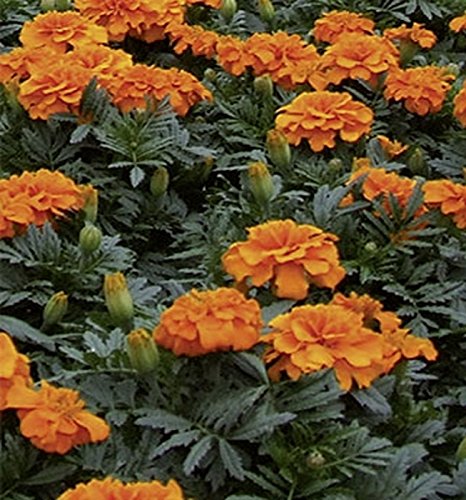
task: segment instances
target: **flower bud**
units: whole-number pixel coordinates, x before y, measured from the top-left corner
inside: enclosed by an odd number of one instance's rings
[[[70,9],[72,3],[68,0],[41,0],[40,4],[42,12],[43,11],[50,11],[54,10],[63,11]]]
[[[372,241],[370,241],[365,244],[364,249],[367,253],[371,254],[375,254],[378,250],[378,247],[376,243]]]
[[[87,185],[82,187],[82,195],[84,199],[84,203],[83,210],[85,216],[85,220],[93,223],[97,220],[98,204],[98,191],[91,185]]]
[[[204,72],[204,77],[207,81],[211,82],[215,82],[217,78],[217,72],[212,68],[207,68]]]
[[[411,155],[408,160],[408,166],[413,174],[424,176],[428,173],[423,151],[420,147],[416,147]]]
[[[337,174],[341,174],[343,171],[343,163],[341,159],[337,158],[332,158],[328,163],[328,167],[331,172]]]
[[[258,0],[259,5],[258,6],[261,19],[266,22],[271,22],[275,16],[275,10],[273,5],[270,0]]]
[[[86,222],[85,226],[81,230],[79,236],[79,244],[81,251],[85,254],[90,254],[97,250],[100,246],[102,241],[102,231],[91,223]]]
[[[466,438],[465,436],[459,445],[456,452],[456,457],[458,461],[461,461],[466,459]]]
[[[153,174],[150,183],[150,189],[152,194],[156,200],[160,200],[166,193],[169,183],[169,174],[166,168],[161,166],[156,169]]]
[[[153,371],[157,366],[159,362],[159,353],[155,342],[152,336],[145,330],[141,328],[142,329],[137,329],[128,334],[126,341],[127,353],[132,367],[139,373],[143,374]]]
[[[274,85],[271,77],[267,75],[262,75],[264,76],[259,76],[255,78],[253,83],[255,92],[264,98],[271,98],[273,95]]]
[[[42,329],[47,328],[60,322],[64,316],[67,310],[68,306],[68,296],[62,291],[61,291],[54,294],[48,301],[43,311],[43,322]]]
[[[318,468],[322,466],[326,463],[325,457],[318,451],[316,450],[309,454],[309,455],[306,460],[307,465],[312,469],[314,469]]]
[[[286,168],[290,165],[291,161],[291,152],[290,147],[287,140],[285,136],[281,131],[274,129],[267,131],[266,147],[271,160],[273,164],[279,168]]]
[[[222,0],[222,3],[220,9],[219,9],[221,14],[224,18],[226,21],[230,21],[233,17],[237,11],[237,4],[236,0]]]
[[[104,284],[104,292],[106,305],[111,317],[116,324],[125,328],[129,327],[132,322],[134,311],[133,301],[130,293],[127,287],[126,279],[121,272],[117,272],[117,273],[105,275]]]
[[[272,178],[268,169],[265,163],[259,161],[249,164],[248,169],[249,186],[254,197],[258,204],[262,206],[267,205],[274,192],[274,188]]]

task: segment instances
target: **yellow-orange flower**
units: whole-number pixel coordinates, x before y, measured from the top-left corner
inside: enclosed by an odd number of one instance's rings
[[[48,68],[44,66],[41,70],[36,72],[28,79],[20,84],[20,89],[18,97],[19,101],[28,112],[32,119],[41,119],[45,120],[55,113],[71,113],[77,115],[79,114],[79,106],[84,90],[89,83],[93,75],[90,70],[80,65],[72,66],[66,63],[65,59],[57,63]]]
[[[308,82],[312,84],[312,76],[316,71],[320,57],[315,47],[305,42],[299,35],[282,32],[272,34],[266,33],[255,33],[245,43],[245,49],[249,56],[249,63],[255,76],[269,75],[273,81],[287,89],[291,89],[300,84]]]
[[[269,324],[274,330],[260,339],[272,345],[265,355],[265,361],[272,364],[268,371],[271,380],[278,380],[282,371],[295,381],[303,374],[315,372],[325,368],[334,368],[336,376],[343,390],[349,390],[354,380],[359,387],[368,387],[375,377],[370,371],[373,365],[382,361],[384,344],[382,336],[363,326],[363,315],[341,306],[332,304],[328,305],[321,304],[317,305],[307,305],[294,308],[288,313],[274,318]]]
[[[466,127],[466,84],[463,84],[463,86],[457,94],[453,100],[454,104],[453,114],[459,121],[463,127]]]
[[[245,42],[234,36],[221,36],[216,44],[217,60],[218,64],[226,71],[234,76],[238,76],[244,73],[246,69],[251,63],[251,58],[249,53],[245,49]]]
[[[327,48],[320,61],[319,65],[319,69],[323,74],[324,79],[329,83],[338,84],[346,79],[361,79],[367,81],[375,86],[379,76],[398,65],[399,55],[398,51],[394,45],[386,39],[374,36],[356,33],[346,33],[341,35],[335,43]]]
[[[335,244],[338,239],[334,234],[326,233],[317,227],[303,224],[299,225],[290,219],[271,221],[248,229],[248,239],[243,242],[233,243],[221,259],[226,272],[232,275],[238,284],[250,279],[253,286],[261,286],[269,281],[273,282],[274,293],[279,297],[299,300],[304,299],[307,295],[310,283],[320,287],[334,288],[345,276],[345,271],[339,261],[338,251]]]
[[[169,95],[171,105],[179,115],[185,116],[192,106],[202,100],[211,100],[212,96],[209,90],[204,87],[195,76],[185,71],[176,68],[164,69],[151,67],[141,64],[137,64],[131,67],[124,68],[111,80],[102,83],[111,95],[115,104],[125,112],[134,109],[145,109],[147,105],[147,97],[152,97],[158,101]]]
[[[213,352],[233,350],[237,351],[246,350],[255,345],[258,341],[262,323],[259,304],[253,299],[247,299],[238,290],[226,288],[221,288],[211,291],[201,291],[193,290],[189,293],[176,299],[172,306],[163,313],[159,324],[153,331],[155,342],[178,355],[197,356]]]
[[[216,46],[221,37],[216,32],[205,30],[200,26],[192,26],[184,23],[169,26],[168,34],[174,46],[175,53],[180,54],[190,48],[194,56],[204,56],[212,59],[216,53]]]
[[[393,99],[396,101],[403,101],[407,110],[422,116],[440,111],[442,107],[447,93],[451,87],[450,82],[456,78],[452,75],[447,73],[443,68],[432,66],[427,66],[405,69],[394,69],[390,71],[385,82],[386,86],[384,93],[386,99]]]
[[[40,390],[36,391],[26,386],[16,386],[8,392],[7,407],[15,409],[21,422],[20,430],[23,435],[31,440],[32,444],[38,448],[50,453],[65,454],[74,446],[106,440],[110,431],[108,424],[102,419],[85,410],[85,402],[81,400],[77,391],[65,388],[57,388],[42,380]]]
[[[383,33],[384,37],[390,40],[395,40],[409,42],[416,44],[423,48],[428,49],[433,47],[437,40],[435,33],[423,27],[423,24],[415,23],[409,28],[404,24],[396,28],[386,29]]]
[[[67,490],[59,496],[57,500],[94,500],[98,499],[131,500],[143,499],[152,500],[183,500],[184,496],[182,490],[176,481],[172,479],[165,486],[158,481],[129,483],[125,484],[118,480],[110,477],[100,480],[94,479],[87,483],[81,483],[71,489]]]
[[[377,138],[382,148],[390,159],[400,155],[408,149],[408,146],[403,144],[396,140],[392,141],[387,137],[383,135],[378,135]]]
[[[35,67],[40,68],[49,64],[50,51],[47,47],[31,48],[17,47],[9,52],[0,55],[0,83],[6,83],[14,79],[19,80],[23,80],[29,77]]]
[[[466,186],[454,182],[447,179],[429,181],[425,182],[423,186],[424,197],[425,203],[433,207],[438,207],[443,214],[451,216],[456,225],[461,229],[466,228]]]
[[[373,21],[357,13],[345,11],[332,11],[323,15],[323,17],[317,20],[311,33],[316,41],[321,42],[334,43],[342,33],[373,34],[375,26]]]
[[[451,20],[449,24],[449,28],[453,31],[457,33],[462,32],[460,31],[466,30],[466,12],[461,16],[455,17],[455,18]]]
[[[60,52],[64,52],[74,47],[87,43],[95,43],[93,44],[105,43],[108,41],[105,29],[92,23],[87,19],[76,12],[63,12],[51,11],[46,13],[37,15],[32,21],[29,21],[24,24],[20,34],[20,39],[24,47],[29,48],[40,47],[44,46],[52,50]]]
[[[316,91],[308,93],[302,93],[289,104],[279,109],[279,114],[276,119],[276,128],[285,135],[290,144],[299,145],[302,140],[307,140],[312,150],[319,153],[326,147],[334,148],[337,135],[343,140],[349,142],[355,142],[362,136],[370,131],[374,115],[371,109],[363,104],[353,100],[349,93],[343,92]]]
[[[7,401],[10,391],[14,391],[17,386],[29,386],[33,383],[30,376],[29,363],[27,356],[18,353],[8,333],[0,332],[0,411],[8,408]]]

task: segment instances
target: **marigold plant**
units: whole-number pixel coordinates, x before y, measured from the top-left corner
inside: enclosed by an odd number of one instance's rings
[[[371,19],[367,18],[360,14],[354,12],[344,11],[336,11],[334,10],[325,14],[315,22],[313,30],[311,32],[316,41],[321,42],[334,43],[340,35],[345,33],[372,34],[374,33],[375,24]]]
[[[261,286],[272,280],[274,293],[279,297],[299,300],[304,299],[307,295],[310,283],[320,287],[334,288],[345,276],[345,271],[339,261],[338,251],[335,243],[338,239],[334,234],[326,233],[316,227],[305,224],[298,224],[290,219],[271,221],[248,229],[248,239],[243,242],[233,243],[221,259],[226,272],[232,275],[238,284],[250,279],[253,286]]]
[[[302,140],[307,140],[313,152],[320,152],[326,147],[332,148],[336,145],[335,140],[338,135],[343,141],[354,142],[370,131],[374,116],[373,111],[363,104],[353,100],[350,94],[346,92],[315,91],[315,92],[302,93],[289,104],[280,108],[275,122],[277,129],[284,133],[291,145],[299,145]]]
[[[0,332],[0,412],[8,407],[7,401],[10,392],[15,390],[17,386],[26,387],[32,385],[32,380],[30,376],[29,361],[28,357],[18,352],[10,336],[4,332]]]
[[[425,49],[430,49],[436,44],[437,38],[434,32],[425,28],[423,24],[415,23],[410,27],[405,24],[395,28],[386,29],[383,33],[384,37],[390,40],[394,40],[402,42],[410,42],[419,46]]]
[[[246,350],[255,345],[258,341],[262,323],[259,304],[253,299],[247,299],[237,289],[220,288],[212,291],[201,291],[193,290],[189,293],[176,299],[172,306],[163,313],[159,324],[154,330],[153,334],[156,343],[172,351],[177,355],[198,356],[213,352],[232,350],[237,351]]]
[[[84,500],[99,499],[133,499],[170,500],[183,500],[184,496],[181,488],[175,480],[170,480],[165,486],[158,481],[127,483],[125,484],[118,480],[108,477],[102,480],[94,479],[87,483],[81,483],[73,488],[66,491],[59,496],[57,500]]]
[[[456,78],[452,75],[447,73],[444,68],[433,66],[427,66],[405,69],[394,69],[390,71],[385,82],[386,87],[384,93],[385,98],[389,100],[402,101],[407,110],[418,115],[423,116],[440,111],[443,105],[447,93],[451,87],[450,82]]]
[[[456,225],[461,229],[466,228],[466,186],[454,182],[448,179],[426,181],[423,186],[424,198],[426,204],[433,207],[439,208],[442,213],[446,215],[451,216]]]
[[[110,429],[105,421],[84,409],[86,403],[80,399],[79,392],[71,389],[54,387],[46,381],[42,381],[40,389],[36,390],[25,386],[14,386],[9,392],[7,402],[8,407],[15,409],[21,422],[20,429],[21,433],[27,438],[38,448],[50,453],[66,454],[72,447],[84,444],[98,442],[108,438]]]

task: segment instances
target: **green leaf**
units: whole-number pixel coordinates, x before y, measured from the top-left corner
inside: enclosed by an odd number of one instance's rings
[[[28,478],[21,480],[22,484],[29,486],[48,484],[63,480],[65,478],[73,474],[77,470],[78,466],[74,464],[64,463],[51,466]]]
[[[218,443],[219,445],[220,456],[223,463],[225,467],[228,471],[232,477],[242,481],[244,478],[244,471],[241,458],[239,454],[234,447],[230,445],[227,441],[223,439],[219,439]]]
[[[21,341],[37,344],[51,351],[56,351],[55,343],[52,339],[36,329],[32,327],[25,322],[16,318],[9,316],[0,315],[0,330],[4,331]]]
[[[183,470],[187,475],[191,475],[212,447],[215,441],[214,437],[209,435],[204,437],[192,447],[188,455],[183,463]]]

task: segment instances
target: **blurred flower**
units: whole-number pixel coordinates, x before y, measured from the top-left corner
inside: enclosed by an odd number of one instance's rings
[[[176,299],[172,306],[163,313],[159,324],[153,332],[156,343],[172,351],[177,355],[197,356],[213,352],[233,350],[238,351],[249,349],[257,343],[262,325],[261,314],[259,304],[253,299],[247,299],[238,290],[226,288],[220,288],[212,291],[201,291],[193,290],[189,293]]]
[[[147,66],[143,64],[137,64],[131,67],[124,68],[111,80],[102,84],[111,94],[114,103],[124,112],[134,109],[145,109],[147,105],[147,98],[151,97],[159,101],[165,97],[169,96],[171,105],[179,115],[185,116],[193,105],[202,100],[212,100],[211,92],[201,84],[198,79],[188,72],[175,68],[165,69]]]
[[[108,477],[101,480],[94,479],[87,483],[80,483],[73,488],[67,490],[59,496],[57,500],[78,500],[101,499],[125,499],[172,500],[183,500],[184,498],[182,490],[176,481],[172,479],[165,486],[158,481],[145,482],[123,483],[119,480]]]
[[[335,11],[335,10],[325,14],[315,22],[313,30],[311,32],[316,41],[321,42],[334,43],[342,33],[373,34],[375,26],[373,21],[357,13],[346,11]]]
[[[343,140],[349,142],[355,142],[362,136],[370,131],[374,115],[371,109],[363,104],[353,100],[349,93],[343,92],[315,91],[317,92],[302,93],[289,104],[278,109],[279,114],[276,119],[276,128],[284,133],[291,145],[299,145],[303,139],[307,140],[313,152],[320,152],[326,147],[334,148],[337,135]]]
[[[369,386],[375,377],[370,373],[361,373],[359,369],[370,370],[373,365],[383,360],[383,337],[363,326],[362,315],[338,305],[317,304],[293,308],[289,313],[278,316],[269,323],[274,330],[260,339],[272,346],[265,352],[265,361],[272,364],[268,370],[270,378],[274,381],[278,380],[283,370],[291,379],[296,380],[303,374],[310,373],[327,368],[334,368],[336,376],[343,390],[350,390],[354,379],[360,388]]]
[[[20,386],[28,387],[33,384],[30,376],[29,363],[28,357],[22,354],[18,353],[10,336],[4,332],[0,332],[0,411],[8,408],[7,401],[10,391],[15,390],[15,387]]]
[[[104,275],[104,292],[106,305],[111,317],[116,324],[123,327],[129,326],[132,321],[134,314],[134,307],[132,297],[128,289],[125,276],[120,272]]]
[[[251,64],[251,59],[250,54],[245,51],[245,43],[240,38],[228,35],[230,36],[221,36],[216,44],[217,60],[218,64],[227,72],[235,76],[239,76],[246,71],[247,66]]]
[[[453,31],[457,33],[466,30],[466,12],[461,16],[459,16],[452,19],[449,24],[449,28]]]
[[[447,93],[451,87],[450,81],[456,79],[453,75],[446,73],[444,68],[432,66],[419,67],[406,69],[394,69],[389,72],[385,82],[386,87],[384,93],[385,98],[389,100],[403,101],[407,110],[422,116],[440,111],[442,107]]]
[[[453,101],[454,105],[453,114],[458,121],[460,122],[463,127],[466,127],[466,83],[464,83],[460,91],[456,95]]]
[[[392,141],[387,137],[383,135],[378,135],[377,138],[382,148],[386,154],[389,159],[391,159],[398,156],[407,150],[408,146],[403,144],[396,140]]]
[[[459,184],[447,179],[426,181],[423,186],[424,197],[425,203],[430,206],[439,208],[442,213],[446,215],[452,216],[454,223],[461,229],[466,228],[466,186]]]
[[[10,408],[16,409],[21,422],[20,431],[25,437],[30,439],[33,445],[40,449],[50,453],[65,454],[74,446],[106,440],[110,431],[108,424],[102,419],[85,410],[85,403],[80,399],[77,391],[65,388],[57,388],[42,380],[40,390],[36,391],[24,386],[15,386],[9,393],[7,403]]]
[[[105,29],[92,23],[83,16],[76,12],[62,12],[53,11],[37,15],[33,20],[25,22],[20,34],[20,40],[25,48],[31,48],[44,46],[52,50],[60,52],[64,52],[79,45],[89,43],[97,44],[104,43],[108,41]]]
[[[232,275],[238,284],[250,278],[253,286],[261,286],[269,281],[273,281],[275,293],[278,297],[300,300],[306,297],[311,283],[319,287],[333,288],[345,277],[345,271],[340,263],[337,248],[334,243],[339,239],[331,233],[325,233],[317,227],[303,224],[299,225],[290,219],[271,221],[248,229],[248,240],[232,244],[221,259],[226,272]]]
[[[398,66],[399,53],[392,43],[382,37],[356,33],[343,33],[333,45],[329,46],[321,58],[318,68],[322,73],[327,83],[339,84],[346,79],[361,79],[375,86],[380,75]]]
[[[411,42],[425,49],[429,49],[433,47],[437,40],[435,33],[423,27],[423,24],[413,23],[413,25],[408,28],[405,23],[398,27],[384,30],[383,35],[386,39],[393,40]]]

